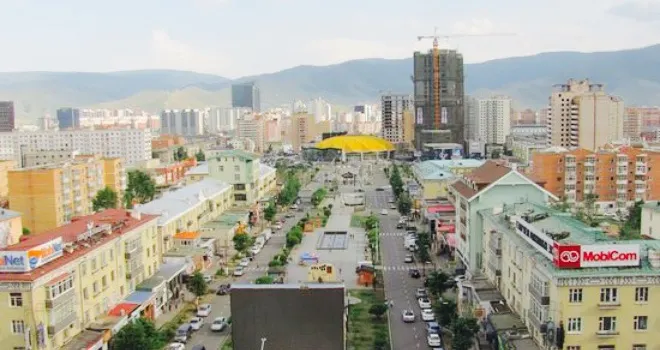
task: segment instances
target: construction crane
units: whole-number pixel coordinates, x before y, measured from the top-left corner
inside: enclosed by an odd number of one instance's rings
[[[434,128],[439,130],[442,120],[442,115],[440,103],[441,82],[440,75],[440,61],[439,57],[440,53],[439,46],[439,38],[447,39],[454,38],[477,37],[504,36],[514,36],[514,33],[501,33],[479,34],[454,34],[444,35],[438,34],[437,27],[435,27],[433,35],[423,36],[417,36],[418,41],[429,39],[433,39],[433,48],[432,52],[433,58],[432,84],[433,92],[434,118]]]

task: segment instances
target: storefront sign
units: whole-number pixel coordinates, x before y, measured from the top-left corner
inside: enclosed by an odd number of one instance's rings
[[[60,237],[33,248],[26,251],[0,251],[0,272],[26,272],[37,268],[63,255],[63,245],[62,238]]]
[[[556,267],[561,268],[589,268],[612,267],[628,267],[639,266],[640,262],[640,246],[637,244],[622,244],[600,245],[563,245],[555,242],[553,246],[553,262]]]

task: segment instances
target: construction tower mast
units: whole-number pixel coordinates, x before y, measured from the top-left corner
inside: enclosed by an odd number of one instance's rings
[[[503,36],[511,36],[516,35],[511,33],[474,34],[458,34],[442,35],[438,34],[437,27],[435,27],[433,35],[423,36],[417,36],[418,41],[426,39],[433,39],[432,60],[433,58],[432,75],[433,102],[434,108],[433,114],[434,116],[434,129],[440,129],[442,115],[441,102],[441,76],[440,57],[439,40],[440,38],[447,39],[453,38],[476,37]]]

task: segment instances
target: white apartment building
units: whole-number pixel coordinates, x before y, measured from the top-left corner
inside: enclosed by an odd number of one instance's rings
[[[381,124],[382,122],[381,132],[384,139],[393,143],[400,143],[404,142],[404,111],[412,110],[413,102],[412,96],[408,94],[387,94],[381,96]]]
[[[576,80],[570,79],[566,84],[556,85],[551,95],[547,123],[548,145],[566,147],[566,148],[577,147],[593,151],[604,145],[623,138],[624,116],[624,104],[622,99],[618,97],[607,95],[602,84],[595,84],[587,80]]]
[[[208,119],[208,131],[211,133],[217,133],[225,131],[230,131],[236,129],[237,120],[245,114],[251,113],[251,109],[243,107],[233,107],[231,108],[214,108],[210,109]]]
[[[477,116],[476,134],[478,139],[483,141],[487,144],[504,144],[506,141],[506,136],[510,134],[511,114],[511,99],[504,97],[495,97],[488,99],[479,99],[477,103],[476,118]]]
[[[249,142],[254,143],[254,149],[248,151],[261,153],[265,151],[264,138],[265,128],[264,123],[264,119],[260,116],[252,114],[243,114],[237,121],[236,136],[240,139],[245,141],[249,140]]]
[[[314,115],[316,123],[323,121],[330,120],[331,116],[331,105],[327,102],[321,98],[316,98],[311,100],[307,106],[307,113]]]
[[[104,129],[100,130],[45,131],[29,132],[10,132],[0,133],[0,159],[9,160],[16,160],[20,165],[23,152],[32,152],[42,150],[65,150],[76,151],[81,154],[98,154],[110,158],[114,157],[123,159],[125,165],[131,165],[143,161],[151,159],[152,155],[152,148],[151,144],[152,136],[150,130],[134,129]]]
[[[198,109],[185,109],[181,110],[164,110],[161,114],[160,120],[161,124],[161,134],[177,135],[184,136],[195,136],[204,134],[204,113]]]

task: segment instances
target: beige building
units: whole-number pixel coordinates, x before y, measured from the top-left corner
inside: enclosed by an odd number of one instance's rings
[[[11,160],[0,160],[0,198],[6,198],[8,194],[8,171],[13,170],[17,165],[15,161]]]
[[[0,209],[0,249],[5,247],[9,245],[18,243],[23,233],[22,228],[23,230],[21,214],[17,212],[11,210],[5,209]]]
[[[250,140],[249,142],[254,144],[254,149],[248,151],[261,153],[265,151],[264,141],[265,131],[265,127],[264,120],[261,116],[252,114],[246,114],[237,120],[237,131],[236,133],[238,138],[244,140]]]
[[[547,121],[548,129],[548,142],[550,146],[576,147],[593,150],[604,145],[623,138],[624,104],[620,98],[606,94],[603,84],[592,83],[588,80],[576,80],[570,79],[567,83],[556,86],[550,97],[550,109]]]
[[[406,144],[411,146],[414,145],[414,133],[415,121],[414,114],[412,110],[407,110],[403,112],[403,142]]]
[[[330,121],[324,121],[316,122],[314,115],[305,113],[297,113],[292,116],[290,130],[288,134],[294,151],[300,151],[303,144],[304,145],[313,142],[321,137],[322,133],[330,132]]]
[[[641,139],[641,134],[644,116],[643,110],[637,108],[633,108],[627,107],[625,111],[623,127],[623,137],[632,141],[636,141]]]
[[[10,209],[20,212],[23,216],[23,225],[33,232],[37,233],[55,228],[64,225],[75,216],[87,215],[93,212],[92,202],[98,191],[108,186],[120,194],[125,183],[124,169],[120,161],[116,158],[103,159],[97,156],[80,156],[70,162],[58,164],[13,170],[8,172],[9,204]],[[106,178],[106,171],[111,174]],[[106,179],[112,182],[105,183]]]

